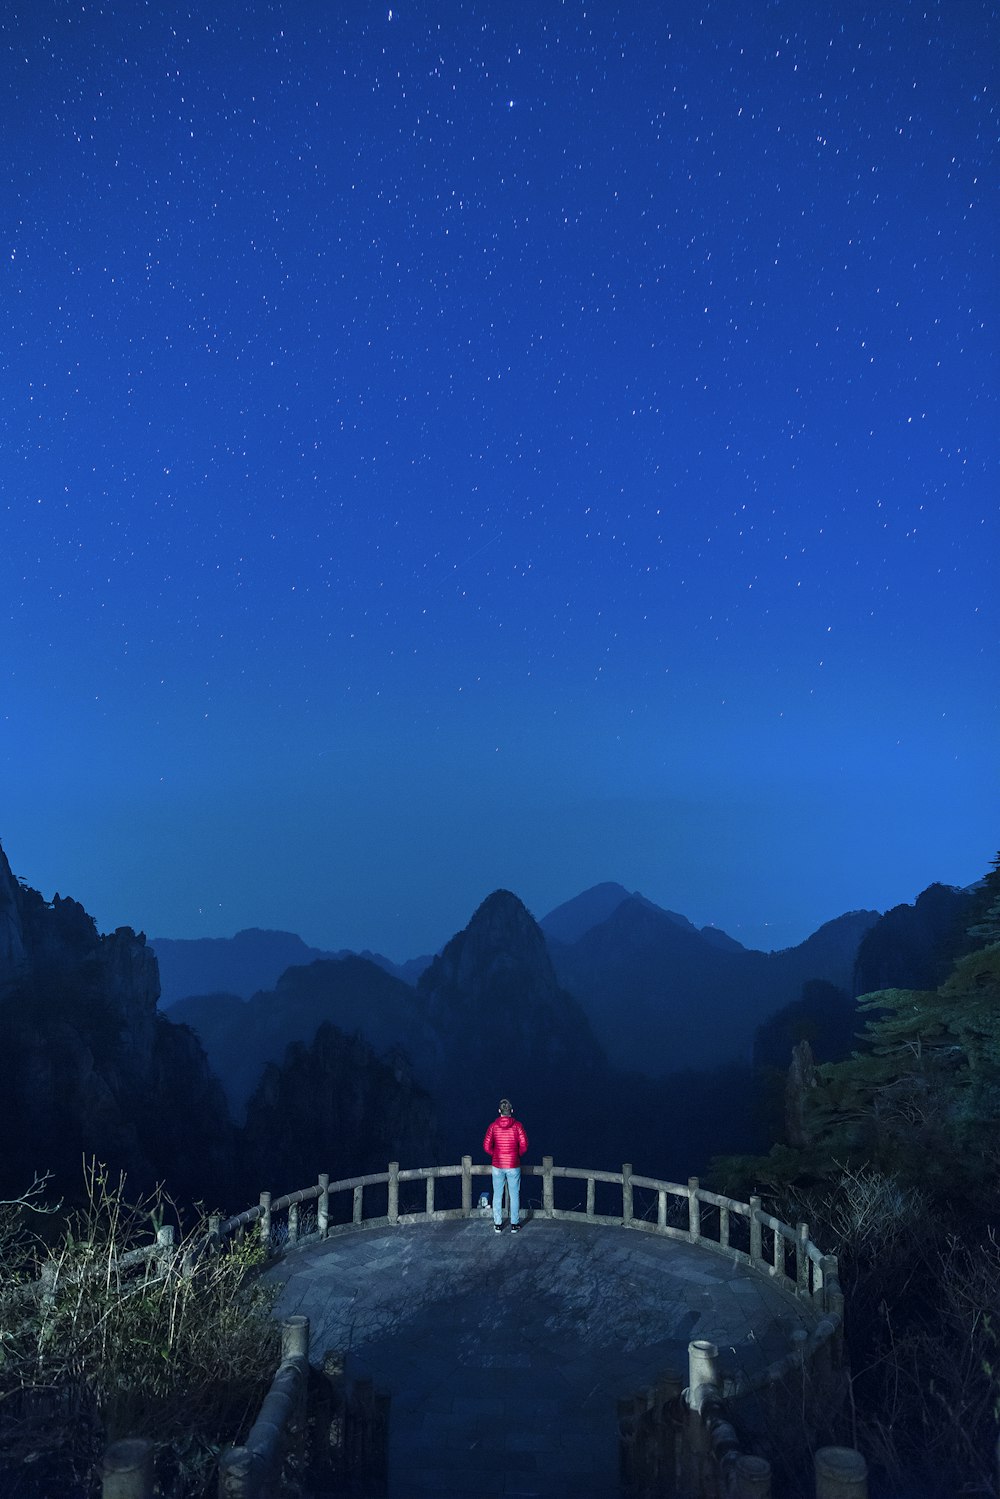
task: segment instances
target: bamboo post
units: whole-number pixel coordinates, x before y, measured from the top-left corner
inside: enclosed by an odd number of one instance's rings
[[[826,1447],[817,1450],[814,1456],[814,1463],[816,1486],[816,1499],[868,1499],[868,1469],[864,1457],[854,1449],[839,1447]]]
[[[462,1202],[462,1215],[467,1218],[471,1217],[472,1207],[472,1161],[471,1156],[465,1154],[462,1158],[462,1175],[461,1180]]]
[[[271,1193],[263,1190],[260,1194],[260,1209],[259,1232],[260,1240],[266,1251],[270,1251],[271,1221]]]
[[[629,1226],[633,1219],[633,1206],[632,1167],[631,1163],[624,1163],[622,1169],[622,1218],[624,1226]]]
[[[399,1161],[390,1161],[388,1168],[388,1220],[390,1224],[398,1224],[399,1218]]]
[[[700,1200],[698,1196],[699,1184],[699,1177],[690,1177],[688,1183],[689,1219],[689,1237],[692,1242],[697,1242],[701,1235],[701,1229]]]
[[[320,1190],[317,1208],[317,1226],[319,1237],[324,1240],[327,1236],[329,1229],[329,1174],[321,1173],[318,1178],[318,1183]]]
[[[105,1450],[102,1469],[102,1499],[152,1499],[154,1479],[153,1464],[153,1442],[144,1439],[130,1438],[115,1442]]]

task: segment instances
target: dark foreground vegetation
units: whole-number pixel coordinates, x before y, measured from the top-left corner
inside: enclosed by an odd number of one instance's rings
[[[780,1142],[764,1157],[731,1156],[714,1162],[718,1188],[737,1195],[759,1190],[786,1221],[809,1221],[814,1239],[838,1255],[847,1304],[846,1330],[852,1377],[852,1399],[841,1438],[862,1449],[873,1471],[874,1492],[900,1499],[943,1499],[996,1493],[1000,1386],[1000,855],[965,909],[967,924],[959,934],[946,922],[937,946],[919,954],[923,972],[941,979],[930,988],[888,988],[861,996],[856,1004],[863,1027],[850,1057],[816,1065],[808,1037],[811,1021],[803,1014],[792,1068],[787,1075]],[[774,1105],[773,1077],[764,1094]]]

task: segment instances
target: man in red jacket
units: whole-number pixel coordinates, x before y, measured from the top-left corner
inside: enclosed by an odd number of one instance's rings
[[[528,1149],[528,1140],[522,1124],[514,1118],[511,1101],[505,1098],[499,1103],[499,1117],[490,1124],[483,1141],[483,1149],[491,1157],[493,1186],[492,1204],[495,1234],[502,1233],[502,1210],[504,1185],[507,1184],[510,1206],[510,1225],[512,1234],[519,1231],[520,1160]]]

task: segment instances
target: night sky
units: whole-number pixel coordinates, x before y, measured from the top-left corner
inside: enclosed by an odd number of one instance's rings
[[[19,876],[82,901],[105,930],[126,922],[157,936],[227,935],[247,925],[287,928],[324,947],[372,947],[399,959],[439,947],[494,887],[513,888],[536,915],[606,879],[759,947],[789,945],[843,910],[908,901],[928,883],[977,880],[1000,843],[997,432],[997,7],[973,0],[909,4],[497,0],[349,1],[14,0],[0,10],[4,137],[0,543],[0,838]]]

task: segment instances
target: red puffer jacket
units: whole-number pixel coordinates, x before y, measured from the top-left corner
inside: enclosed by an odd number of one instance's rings
[[[528,1151],[528,1140],[522,1124],[511,1116],[500,1116],[488,1127],[483,1143],[483,1149],[490,1156],[494,1167],[500,1169],[513,1169],[520,1165],[521,1157]]]

